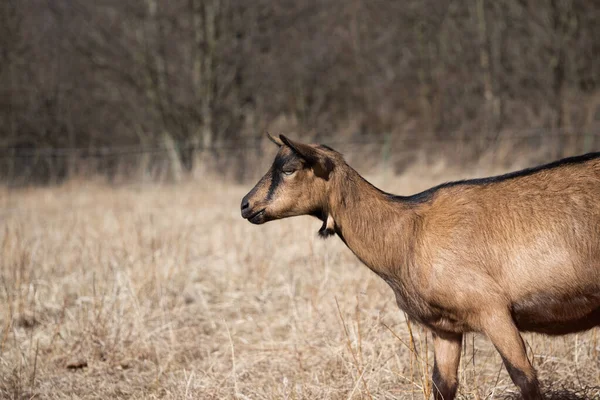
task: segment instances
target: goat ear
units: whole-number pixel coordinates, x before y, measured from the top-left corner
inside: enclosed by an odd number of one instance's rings
[[[293,150],[296,154],[304,159],[314,170],[316,175],[327,180],[331,171],[334,169],[334,163],[329,157],[313,147],[309,145],[293,141],[283,135],[279,135],[282,142]]]
[[[270,141],[277,145],[279,147],[281,147],[284,143],[278,138],[273,136],[268,132],[266,132],[266,135]]]
[[[301,157],[307,161],[311,164],[318,161],[318,155],[316,150],[312,146],[294,141],[288,138],[283,135],[279,135],[282,142],[293,150],[297,155]]]

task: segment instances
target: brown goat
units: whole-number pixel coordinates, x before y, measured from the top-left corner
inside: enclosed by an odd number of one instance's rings
[[[486,334],[499,352],[512,379],[526,399],[542,399],[535,370],[530,363],[519,330],[557,335],[581,331],[600,325],[600,153],[564,159],[550,164],[495,177],[447,183],[412,196],[397,196],[386,193],[371,185],[346,163],[340,154],[326,146],[297,143],[282,135],[278,138],[269,137],[280,147],[272,167],[241,202],[242,216],[254,224],[261,224],[271,220],[300,215],[313,215],[322,220],[323,225],[319,232],[322,236],[337,234],[359,259],[389,284],[394,291],[398,305],[413,320],[429,328],[433,332],[435,360],[433,378],[435,399],[454,399],[458,383],[457,377],[463,332],[480,332]]]

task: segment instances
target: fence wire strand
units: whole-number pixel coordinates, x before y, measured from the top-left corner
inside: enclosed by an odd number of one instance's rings
[[[38,147],[34,148],[14,147],[0,147],[0,159],[38,158],[42,157],[51,158],[107,158],[125,156],[158,155],[174,151],[181,152],[189,151],[194,152],[219,152],[257,150],[264,148],[266,140],[261,136],[252,138],[244,138],[229,140],[220,140],[211,146],[203,146],[184,141],[176,142],[174,146],[145,146],[133,145],[86,147]],[[509,134],[482,135],[436,136],[432,134],[426,134],[395,137],[391,135],[377,135],[357,137],[343,139],[332,137],[316,136],[308,139],[308,141],[346,149],[352,146],[377,145],[381,146],[390,144],[428,148],[441,144],[470,144],[481,143],[490,144],[508,141],[530,140],[534,139],[539,140],[563,138],[581,138],[595,140],[600,134],[600,128],[591,132],[577,132],[564,130],[546,132],[540,129],[513,131]]]

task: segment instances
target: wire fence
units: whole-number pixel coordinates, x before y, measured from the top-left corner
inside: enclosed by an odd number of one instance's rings
[[[17,187],[34,183],[58,182],[72,176],[92,176],[101,175],[124,180],[129,184],[173,180],[175,169],[186,169],[180,165],[174,166],[172,158],[188,151],[192,158],[202,154],[209,155],[203,159],[205,168],[216,172],[225,179],[230,178],[237,181],[252,180],[264,172],[265,163],[257,162],[257,157],[272,157],[274,152],[273,145],[262,135],[255,138],[224,140],[207,147],[185,142],[174,142],[172,146],[141,146],[131,145],[88,147],[44,147],[32,149],[13,147],[0,147],[0,185],[7,187]],[[487,152],[503,160],[507,156],[526,160],[529,165],[550,161],[559,157],[600,150],[600,129],[582,132],[529,130],[498,135],[460,136],[437,137],[430,134],[397,137],[390,135],[367,136],[350,138],[327,136],[315,136],[298,140],[325,144],[341,151],[352,166],[361,166],[363,171],[375,166],[394,169],[396,173],[402,165],[408,165],[423,154],[433,157],[444,157],[449,163],[467,168],[469,161]],[[37,212],[37,210],[8,203],[0,209],[0,221],[12,215]],[[95,208],[94,204],[73,204],[68,205],[69,210],[86,210]]]
[[[491,144],[506,141],[535,140],[553,140],[562,138],[581,139],[588,140],[591,146],[600,135],[600,127],[586,131],[564,130],[548,130],[539,128],[520,130],[511,130],[506,133],[502,133],[478,135],[472,132],[463,132],[456,134],[443,134],[430,132],[398,136],[389,134],[367,135],[357,135],[347,138],[341,137],[315,135],[305,139],[311,142],[325,144],[332,147],[346,147],[360,145],[385,145],[392,142],[398,145],[428,147],[443,144],[463,144],[478,143]],[[75,147],[62,147],[46,146],[38,147],[8,146],[0,147],[0,158],[23,158],[47,156],[56,158],[77,156],[86,158],[101,158],[105,157],[165,153],[175,150],[180,152],[185,151],[196,151],[200,152],[213,151],[242,151],[263,149],[266,139],[262,135],[257,137],[216,140],[213,144],[206,146],[188,141],[174,141],[173,145],[165,146],[121,145],[110,145]]]
[[[221,139],[206,147],[192,142],[174,140],[166,145],[146,146],[132,145],[70,147],[0,147],[0,182],[7,184],[25,184],[31,182],[57,181],[73,175],[106,175],[110,177],[143,175],[145,180],[178,178],[182,172],[194,168],[201,161],[205,170],[211,170],[225,177],[242,180],[252,175],[252,166],[257,164],[257,159],[271,154],[271,145],[264,135],[250,138]],[[325,144],[343,153],[349,161],[363,165],[367,168],[377,165],[398,169],[413,161],[417,155],[434,158],[445,157],[451,162],[466,165],[484,154],[498,154],[505,158],[510,158],[512,154],[540,154],[540,159],[533,158],[531,162],[600,150],[600,126],[583,131],[528,129],[482,135],[465,132],[453,134],[427,133],[399,135],[386,134],[343,137],[315,135],[298,139],[309,142]]]

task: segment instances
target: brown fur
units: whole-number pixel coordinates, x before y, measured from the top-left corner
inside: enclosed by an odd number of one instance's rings
[[[340,154],[323,146],[301,144],[280,136],[278,154],[272,167],[242,202],[242,215],[254,223],[298,215],[314,215],[324,222],[320,232],[325,236],[335,232],[362,262],[387,282],[393,290],[398,304],[410,317],[433,331],[436,365],[433,376],[437,399],[453,399],[456,391],[461,335],[465,332],[482,332],[488,336],[502,356],[513,381],[520,389],[525,399],[540,399],[541,395],[535,372],[527,358],[519,330],[555,334],[571,333],[600,325],[600,155],[594,155],[500,178],[453,183],[410,197],[393,196],[374,187],[347,165]]]

